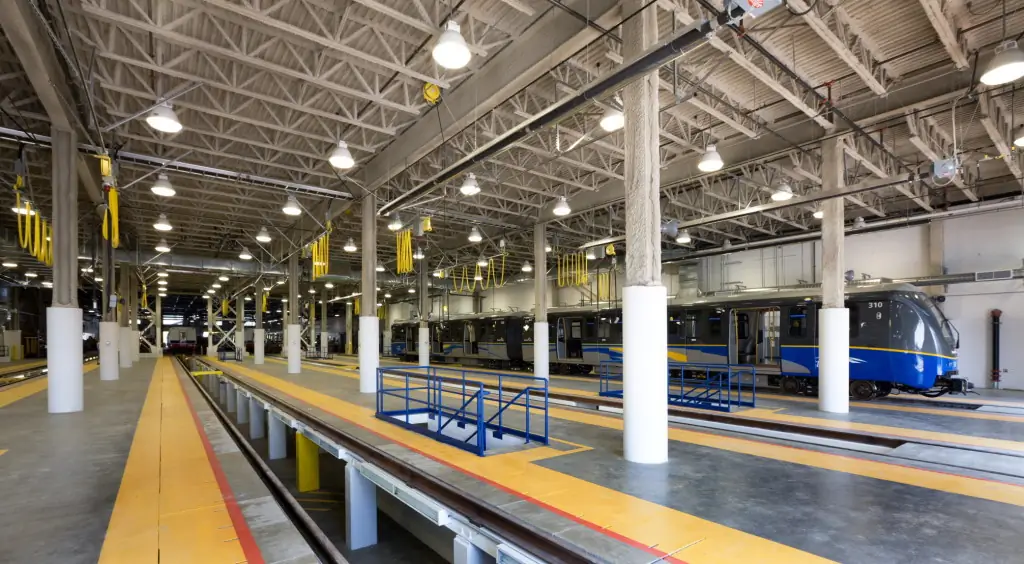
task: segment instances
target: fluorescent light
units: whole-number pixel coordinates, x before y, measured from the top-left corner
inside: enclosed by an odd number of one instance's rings
[[[563,196],[559,198],[559,199],[556,205],[553,210],[553,213],[557,216],[565,216],[569,215],[572,211],[567,202],[566,198]]]
[[[460,26],[453,20],[448,20],[445,24],[444,29],[432,50],[433,59],[443,68],[451,70],[464,68],[469,62],[472,57],[469,48],[460,32]]]
[[[157,180],[151,187],[151,192],[157,196],[166,197],[171,197],[175,196],[176,192],[172,186],[166,174],[159,174]]]
[[[388,225],[388,229],[391,231],[397,231],[401,229],[403,225],[400,216],[397,214],[393,214],[391,220]]]
[[[53,284],[51,281],[43,281],[42,283],[43,287],[50,288],[52,288]]]
[[[294,195],[289,195],[287,199],[286,203],[282,208],[282,210],[286,215],[295,216],[301,215],[302,210],[297,201]]]
[[[155,107],[146,118],[147,125],[158,131],[166,133],[179,133],[183,128],[171,104],[165,102]]]
[[[525,272],[530,272],[534,269],[533,268],[529,261],[525,261],[523,265],[522,266],[522,271]]]
[[[165,214],[160,213],[157,222],[153,224],[154,229],[161,231],[169,231],[173,229],[172,225],[169,222]]]
[[[258,233],[255,238],[257,242],[264,243],[268,243],[272,241],[272,238],[267,231],[266,227],[262,227]]]
[[[473,196],[479,193],[481,190],[477,181],[474,173],[469,173],[464,180],[463,184],[460,188],[460,192],[465,196]]]
[[[717,151],[716,145],[712,144],[707,146],[705,154],[701,158],[697,168],[703,172],[714,172],[722,169],[724,164],[720,155]]]
[[[477,243],[482,241],[482,236],[478,228],[474,226],[471,230],[468,236],[468,240],[473,243]]]
[[[345,244],[343,248],[344,251],[352,253],[357,251],[357,247],[354,242],[353,238],[349,238]]]
[[[787,201],[793,198],[794,195],[791,186],[785,183],[775,189],[770,198],[774,201]]]
[[[25,276],[28,278],[36,278],[38,275],[36,273],[32,272],[25,272]]]
[[[339,141],[329,157],[329,162],[334,168],[344,170],[351,169],[355,163],[354,159],[345,141]]]
[[[601,128],[605,131],[610,133],[618,130],[624,128],[624,116],[622,112],[613,108],[609,108],[602,117],[599,123]]]
[[[253,258],[251,254],[247,249],[248,248],[243,247],[239,254],[239,258],[242,260],[250,260]]]
[[[168,245],[165,239],[161,238],[158,244],[156,245],[155,250],[160,253],[167,253],[171,251],[171,249]]]
[[[684,229],[678,233],[676,239],[676,243],[681,244],[690,244],[692,240],[691,236],[688,230]]]
[[[1020,49],[1016,41],[1008,40],[1001,43],[995,50],[995,55],[988,64],[980,79],[981,83],[990,86],[1000,85],[1016,81],[1024,75],[1024,53]]]

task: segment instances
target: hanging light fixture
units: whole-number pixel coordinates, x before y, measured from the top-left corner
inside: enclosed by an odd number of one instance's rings
[[[103,280],[103,278],[101,277],[94,277],[94,281],[97,282],[102,282]]]
[[[552,247],[550,243],[546,242],[545,245],[545,251],[546,253],[550,253],[552,251]]]
[[[315,288],[312,288],[312,287],[308,289],[308,293],[313,294],[317,293],[316,292]]]
[[[417,246],[416,250],[414,251],[413,258],[416,260],[420,260],[424,259],[425,256],[421,248],[422,247]]]
[[[725,240],[722,246],[722,250],[727,250],[732,248],[732,245],[731,240],[726,239],[728,240]]]
[[[157,273],[157,276],[161,278],[165,278],[169,276],[169,274],[165,271],[161,271]]]
[[[585,256],[586,260],[594,260],[596,259],[596,255],[593,249],[588,249]]]
[[[249,251],[248,252],[247,248],[243,247],[238,255],[240,260],[251,260],[253,257]]]
[[[473,196],[479,193],[481,190],[477,181],[474,173],[468,173],[460,189],[461,194],[465,196]]]
[[[435,270],[433,273],[433,277],[437,278],[441,278],[442,274],[443,273],[439,270]]]
[[[212,295],[216,293],[216,290],[214,289],[208,289],[207,292],[208,294]]]
[[[272,241],[272,237],[270,236],[266,227],[262,227],[258,233],[255,238],[257,242],[264,243],[268,243]]]
[[[1018,133],[1015,137],[1013,144],[1019,148],[1024,148],[1024,124],[1018,129]]]
[[[468,236],[468,240],[473,243],[478,243],[482,241],[482,236],[478,228],[474,226],[471,230]]]
[[[351,169],[355,163],[354,159],[345,141],[339,141],[329,157],[329,162],[334,168],[344,170]]]
[[[488,260],[484,257],[481,255],[476,262],[476,265],[480,267],[486,267],[488,264]]]
[[[408,291],[409,294],[414,294],[416,293],[416,289],[414,288],[409,288]]]
[[[357,247],[354,242],[353,238],[349,238],[346,242],[343,248],[344,251],[352,253],[357,251]]]
[[[153,224],[154,229],[161,231],[169,231],[173,229],[172,225],[169,222],[165,214],[161,213],[158,218],[157,222]]]
[[[572,211],[567,202],[567,200],[564,196],[560,196],[558,201],[553,210],[554,215],[559,216],[565,216],[569,215]]]
[[[697,168],[703,172],[714,172],[722,169],[724,164],[715,144],[711,144],[706,146],[706,152],[702,156]]]
[[[223,286],[221,284],[217,283],[213,283],[210,288],[219,289]]]
[[[287,199],[286,203],[283,207],[282,210],[286,215],[295,216],[301,215],[302,210],[294,195],[289,195]]]
[[[793,198],[794,195],[791,186],[787,183],[783,183],[772,193],[771,198],[774,201],[787,201]]]
[[[391,220],[388,225],[388,229],[391,231],[397,231],[402,228],[403,224],[399,215],[396,213],[391,216]]]
[[[273,286],[266,286],[262,289],[266,292],[270,292],[273,290]]]
[[[622,112],[614,108],[608,108],[600,120],[599,125],[605,131],[610,133],[622,129],[624,126],[624,116]]]
[[[53,284],[51,281],[43,281],[42,284],[43,287],[48,288],[52,288]],[[100,281],[102,280],[97,280]]]
[[[980,78],[981,83],[990,86],[996,86],[1012,82],[1024,77],[1024,52],[1019,47],[1015,40],[1005,40],[995,50],[995,54],[986,67]]]
[[[334,284],[330,282],[328,282],[323,286],[327,289],[332,289],[334,288]]]
[[[858,216],[853,223],[853,229],[859,230],[863,229],[867,226],[863,217]]]
[[[155,247],[155,250],[160,253],[167,253],[171,251],[171,249],[167,243],[165,239],[161,238],[159,242]]]
[[[384,298],[387,299],[391,298],[393,296],[388,292],[387,291],[384,295]]]
[[[159,292],[158,295],[159,297],[164,298],[162,297],[167,297],[167,293],[165,292]]]
[[[682,229],[677,235],[676,239],[676,243],[685,245],[691,243],[692,239],[690,234],[687,229]]]
[[[471,53],[467,44],[460,32],[460,26],[453,20],[448,20],[445,24],[444,29],[432,50],[433,59],[442,67],[449,70],[460,69],[466,66],[471,58]]]
[[[30,209],[29,206],[30,202],[26,199],[23,203],[22,207],[12,207],[11,211],[19,215],[25,215],[34,216],[36,213],[34,209]]]
[[[483,276],[480,274],[475,274],[474,276],[474,280],[477,281],[481,281],[483,280]]]
[[[812,216],[816,219],[823,219],[824,215],[824,210],[819,206],[820,207],[816,207],[812,214]]]
[[[157,196],[166,197],[171,197],[175,196],[176,192],[172,186],[167,175],[165,174],[159,174],[157,180],[151,187],[151,192]]]
[[[38,275],[34,272],[28,271],[30,272],[26,272],[25,275],[28,278],[36,278]]]
[[[2,264],[3,267],[8,268],[17,268],[18,264],[12,261],[4,261]]]
[[[229,277],[225,275],[220,275],[218,278],[218,280],[224,282],[229,281]]]
[[[525,272],[530,272],[534,269],[528,260],[523,263],[522,267],[522,271]]]
[[[243,298],[246,302],[253,300],[252,299],[252,298],[248,295]]]
[[[168,281],[163,279],[161,279],[157,281],[158,285],[163,286],[167,285],[168,283]]]
[[[278,285],[282,285],[286,283],[286,280],[284,279],[279,279],[277,283]]]
[[[183,127],[179,120],[177,115],[172,106],[169,102],[164,102],[154,108],[146,118],[147,125],[158,131],[165,133],[177,133],[181,131]]]
[[[385,270],[385,268],[382,263],[378,262],[378,263],[375,268],[375,271],[378,272],[384,272]]]

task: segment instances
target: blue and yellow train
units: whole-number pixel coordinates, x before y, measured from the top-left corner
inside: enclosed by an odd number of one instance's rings
[[[778,385],[787,393],[816,392],[818,371],[817,312],[821,307],[820,296],[805,290],[772,292],[702,300],[668,307],[668,361],[678,363],[720,363],[756,365],[759,375],[767,375],[768,385]],[[957,360],[958,336],[955,329],[927,295],[910,285],[885,284],[847,289],[846,307],[850,310],[850,394],[856,399],[866,400],[898,391],[935,396],[950,392],[965,393],[972,385],[958,375]],[[526,313],[499,313],[460,317],[429,323],[431,357],[436,360],[498,368],[533,369],[533,315]],[[605,361],[616,363],[622,360],[622,309],[561,309],[549,310],[549,355],[551,373],[586,374]],[[411,360],[417,359],[417,322],[399,322],[392,326],[391,354]]]

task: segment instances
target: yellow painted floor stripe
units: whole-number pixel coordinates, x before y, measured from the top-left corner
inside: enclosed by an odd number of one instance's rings
[[[100,557],[99,563],[183,563],[202,562],[235,564],[246,560],[177,375],[169,358],[163,357],[157,362],[132,444]]]
[[[0,455],[2,455],[8,451],[4,449],[0,449]]]
[[[752,440],[728,437],[670,427],[668,436],[674,440],[723,450],[868,477],[1017,505],[1024,507],[1024,487],[998,482],[972,478],[852,457],[822,453],[805,449],[768,444]],[[549,407],[550,416],[594,426],[622,430],[621,418],[556,407]],[[1011,444],[1018,450],[1024,450],[1024,443],[986,439],[1004,445],[997,448],[1008,448]],[[820,421],[833,422],[829,420],[802,417],[800,423],[810,425]],[[744,413],[755,413],[760,417],[775,415],[771,411],[755,409]],[[920,431],[932,435],[941,435],[947,443],[950,436],[966,439],[977,438]],[[344,376],[351,377],[338,371],[317,367],[310,367],[317,371],[334,372]],[[866,425],[887,430],[896,428]],[[848,422],[833,421],[844,425]],[[878,429],[870,429],[876,432],[884,432]],[[896,429],[910,432],[915,430]]]
[[[40,376],[25,381],[25,382],[0,388],[0,409],[6,406],[44,390],[48,388],[48,378],[44,376]],[[97,363],[92,362],[84,365],[83,370],[83,374],[87,374],[98,367]]]
[[[926,398],[922,396],[897,395],[886,398],[898,401],[915,400],[923,400],[937,402],[956,403],[970,405],[1007,407],[1016,408],[1024,408],[1024,393],[1022,393],[1021,399],[1016,401],[1010,400],[980,399],[943,396],[936,398]]]
[[[1024,415],[1012,415],[993,413],[977,412],[954,408],[936,408],[886,405],[877,403],[855,401],[851,401],[849,406],[853,407],[889,411],[929,414],[983,420],[1001,421],[1019,423],[1024,423]],[[776,394],[758,393],[758,397],[773,400],[818,404],[818,399],[807,397],[782,395]]]
[[[823,558],[747,533],[536,465],[531,462],[566,454],[547,447],[485,457],[480,457],[377,419],[373,410],[333,397],[244,366],[216,362],[224,368],[249,378],[420,451],[431,455],[451,466],[482,477],[501,486],[640,544],[668,553],[687,547],[673,556],[691,564],[738,562],[791,563],[829,562]]]

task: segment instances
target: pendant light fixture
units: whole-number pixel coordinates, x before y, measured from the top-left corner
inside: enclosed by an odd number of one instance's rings
[[[435,270],[433,273],[433,277],[437,278],[441,278],[442,276],[442,271],[438,270]]]
[[[596,259],[596,255],[594,250],[592,249],[588,249],[585,256],[586,260],[591,261],[589,260],[594,260]]]
[[[481,281],[483,280],[483,276],[480,274],[475,274],[474,276],[474,280],[477,281]]]
[[[422,247],[417,246],[415,252],[414,250],[413,259],[418,260],[422,260],[425,256],[421,248]]]
[[[282,209],[283,213],[290,216],[297,216],[302,214],[302,210],[294,195],[289,195],[285,204]]]
[[[332,289],[334,288],[334,284],[330,282],[328,282],[323,286],[327,289]]]
[[[378,263],[375,268],[375,271],[378,272],[384,272],[385,270],[385,268],[382,263],[378,262]]]
[[[468,173],[459,191],[465,196],[473,196],[478,194],[481,190],[477,181],[474,173]]]
[[[391,298],[393,296],[388,292],[384,294],[384,298],[387,299]]]
[[[168,283],[168,281],[163,279],[159,279],[157,282],[158,285],[163,286],[167,285]]]
[[[225,275],[220,275],[218,278],[218,280],[224,282],[229,281],[229,277]]]
[[[212,295],[216,293],[216,290],[214,289],[208,289],[207,292],[208,294]]]
[[[438,39],[432,50],[433,59],[443,68],[451,70],[460,69],[466,66],[471,58],[471,53],[467,44],[460,31],[460,26],[453,20],[449,20],[445,23],[444,30]]]
[[[856,217],[853,223],[853,229],[858,230],[863,229],[867,226],[863,217]]]
[[[171,249],[164,238],[161,238],[158,244],[155,246],[155,250],[160,253],[170,253]]]
[[[329,157],[329,162],[335,169],[346,170],[353,168],[355,164],[354,159],[345,141],[339,141]]]
[[[183,127],[179,120],[177,115],[172,106],[169,102],[164,102],[154,108],[146,118],[147,124],[155,130],[165,133],[177,133],[181,131]]]
[[[1018,128],[1017,133],[1013,142],[1014,146],[1020,148],[1024,148],[1024,124]]]
[[[698,169],[703,172],[714,172],[722,169],[724,164],[715,144],[711,144],[706,147],[706,152],[702,156],[698,165]]]
[[[416,293],[416,289],[414,288],[409,288],[408,291],[409,294],[414,294]]]
[[[160,278],[165,278],[169,277],[169,274],[165,271],[159,271],[156,275]]]
[[[676,239],[676,243],[685,245],[691,243],[692,239],[690,234],[687,229],[682,229],[677,235]]]
[[[215,289],[219,289],[223,287],[222,286],[220,283],[213,283],[211,286],[211,288]]]
[[[522,267],[522,271],[525,272],[532,272],[533,268],[529,261],[528,260],[523,263]]]
[[[29,271],[30,272],[25,272],[25,276],[28,278],[35,278],[39,275],[37,273]]]
[[[550,243],[546,242],[545,245],[545,253],[549,253],[552,251],[552,247]]]
[[[823,219],[824,215],[824,210],[819,206],[813,211],[812,216],[816,219]]]
[[[787,201],[793,198],[794,194],[790,185],[786,183],[783,183],[772,193],[771,198],[774,201]]]
[[[486,267],[488,264],[488,260],[484,257],[481,255],[476,262],[476,265],[480,267]]]
[[[553,210],[553,212],[555,215],[560,217],[569,215],[572,211],[567,202],[566,198],[563,196],[561,196],[558,201]]]
[[[343,248],[344,251],[352,253],[357,251],[357,247],[354,242],[353,238],[349,238],[346,242]]]
[[[169,222],[165,214],[160,213],[158,219],[153,225],[154,229],[161,231],[169,231],[173,229],[172,225]]]
[[[28,200],[23,200],[22,207],[12,207],[11,211],[19,215],[24,215],[33,216],[36,214],[35,210],[29,207],[30,203]]]
[[[272,241],[272,239],[266,227],[262,227],[258,233],[255,238],[257,242],[264,243],[268,243]]]
[[[609,133],[617,131],[624,127],[624,116],[622,112],[614,108],[608,108],[600,120],[599,125],[604,131]]]
[[[995,86],[1013,82],[1024,76],[1024,52],[1019,47],[1015,40],[1005,40],[996,48],[994,56],[985,68],[980,78],[981,83],[990,86]]]
[[[391,216],[391,220],[388,225],[388,229],[391,231],[397,231],[401,229],[403,225],[400,217],[397,213]]]
[[[249,251],[248,252],[247,248],[243,247],[240,252],[239,255],[239,259],[244,260],[251,260],[253,257]]]
[[[482,235],[477,227],[473,226],[468,236],[468,240],[473,243],[478,243],[482,241]]]
[[[167,175],[165,174],[159,174],[157,180],[151,187],[151,192],[157,196],[166,197],[171,197],[175,196],[176,192],[172,186]]]

